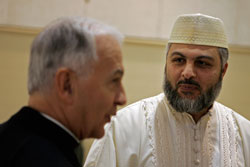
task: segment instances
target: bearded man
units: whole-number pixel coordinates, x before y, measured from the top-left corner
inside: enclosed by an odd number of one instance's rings
[[[250,122],[229,108],[215,101],[220,91],[222,85],[222,81],[228,67],[228,45],[224,29],[223,23],[220,19],[201,14],[190,14],[179,16],[174,24],[168,44],[164,79],[164,93],[157,96],[142,100],[122,109],[106,128],[106,135],[100,140],[95,141],[87,158],[86,167],[94,166],[125,167],[152,167],[156,166],[161,167],[165,166],[176,167],[215,166],[213,167],[244,166],[250,166],[250,130]]]

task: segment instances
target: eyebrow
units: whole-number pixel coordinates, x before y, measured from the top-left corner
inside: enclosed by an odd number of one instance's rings
[[[202,55],[198,56],[194,59],[208,59],[214,61],[214,58],[210,56],[206,55]],[[176,51],[174,52],[170,55],[171,57],[176,56],[187,57],[185,56],[180,52]]]
[[[199,56],[195,59],[208,59],[212,61],[214,61],[214,58],[210,56],[204,55],[200,55],[202,56]]]
[[[172,57],[176,55],[183,57],[186,57],[180,52],[177,51],[173,52],[170,56]]]

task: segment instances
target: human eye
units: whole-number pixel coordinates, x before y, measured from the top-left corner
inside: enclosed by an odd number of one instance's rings
[[[122,80],[122,76],[114,76],[111,80],[111,85],[114,87],[119,87],[120,83],[121,85]]]
[[[112,81],[114,83],[119,83],[121,79],[122,78],[120,78],[116,77],[118,78],[113,78]]]
[[[119,69],[117,70],[113,73],[113,74],[110,79],[110,85],[112,88],[116,88],[120,86],[121,84],[124,72],[124,71]]]
[[[172,62],[177,64],[181,64],[185,62],[185,59],[182,57],[176,57],[172,59]]]
[[[202,60],[198,60],[197,59],[196,64],[198,67],[207,68],[212,66],[212,64],[210,62]]]

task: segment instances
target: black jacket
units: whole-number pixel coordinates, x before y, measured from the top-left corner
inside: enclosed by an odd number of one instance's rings
[[[24,107],[14,115],[5,123],[0,125],[0,167],[56,167],[79,167],[81,166],[77,159],[74,149],[78,146],[78,144],[75,139],[64,130],[60,127],[42,116],[39,112],[29,107]]]

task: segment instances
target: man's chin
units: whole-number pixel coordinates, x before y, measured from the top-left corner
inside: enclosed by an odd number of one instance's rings
[[[196,100],[198,97],[199,96],[192,93],[182,93],[178,95],[183,99],[190,100]]]
[[[103,137],[105,133],[103,126],[101,130],[101,128],[99,129],[91,135],[92,138],[96,138],[99,139]]]
[[[92,130],[89,135],[88,138],[97,138],[98,139],[103,137],[105,133],[104,127],[103,123],[102,125],[97,126],[93,129]]]
[[[181,98],[185,98],[188,99],[193,100],[197,99],[200,94],[201,94],[200,91],[184,91],[178,90],[178,94]]]

